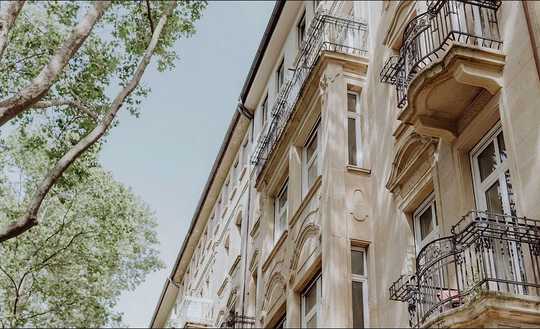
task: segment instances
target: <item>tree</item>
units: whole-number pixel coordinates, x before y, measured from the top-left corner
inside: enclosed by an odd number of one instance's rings
[[[64,179],[66,175],[86,176],[91,167],[77,166],[77,160],[98,151],[110,128],[116,125],[118,112],[123,108],[138,116],[140,101],[150,92],[149,88],[140,83],[143,75],[151,61],[155,60],[160,71],[172,69],[178,56],[173,47],[178,38],[191,36],[195,32],[194,24],[200,17],[207,3],[194,1],[126,1],[69,2],[38,2],[26,3],[19,1],[2,2],[0,9],[0,108],[0,126],[3,130],[8,122],[27,133],[42,132],[34,135],[34,143],[47,149],[45,160],[50,166],[41,179],[27,194],[24,213],[0,228],[0,242],[16,237],[38,224],[44,199],[56,185],[70,184],[70,179]]]
[[[42,212],[43,222],[39,230],[32,230],[0,245],[0,327],[102,327],[106,325],[121,326],[121,315],[116,313],[113,309],[121,292],[136,287],[148,273],[163,266],[157,256],[156,245],[155,220],[148,208],[128,189],[116,181],[99,166],[89,164],[86,177],[69,185],[55,187],[43,201]],[[19,217],[19,212],[24,211],[25,189],[39,183],[42,176],[48,169],[48,156],[43,148],[35,147],[33,141],[37,136],[27,134],[22,128],[13,133],[0,147],[0,223]]]

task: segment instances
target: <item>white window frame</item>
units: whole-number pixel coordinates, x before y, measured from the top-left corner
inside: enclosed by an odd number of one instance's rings
[[[242,148],[241,153],[242,151],[241,158],[242,166],[247,167],[249,163],[248,144],[249,146],[249,133],[245,138],[242,144]]]
[[[353,119],[355,121],[354,125],[355,129],[356,145],[356,164],[350,163],[350,144],[347,140],[347,161],[348,165],[360,167],[362,166],[363,158],[361,143],[362,130],[361,127],[361,93],[347,90],[347,137],[348,135],[349,123],[349,119]],[[348,96],[353,94],[356,98],[356,107],[354,112],[350,112],[348,108]]]
[[[508,194],[508,189],[505,174],[509,170],[509,161],[508,157],[504,161],[500,159],[500,149],[497,137],[500,133],[503,133],[501,124],[499,122],[491,129],[473,149],[470,153],[471,166],[473,177],[473,182],[475,198],[477,209],[483,211],[487,211],[487,202],[485,196],[485,192],[494,184],[498,181],[501,194],[503,210],[506,215],[511,215],[510,198]],[[496,169],[488,175],[483,182],[481,180],[480,171],[478,163],[478,157],[492,142],[494,145],[494,149],[496,161]],[[506,147],[507,153],[509,149]]]
[[[309,183],[309,168],[313,165],[317,165],[317,176],[321,175],[321,166],[319,152],[320,154],[320,120],[315,125],[310,134],[303,148],[302,155],[302,178],[303,194],[305,195],[309,190],[313,182]],[[309,160],[307,153],[308,147],[312,142],[316,137],[316,146],[315,151]]]
[[[369,289],[368,285],[369,283],[368,276],[367,249],[360,247],[351,247],[351,270],[352,268],[352,252],[354,251],[363,252],[363,256],[364,272],[363,274],[356,274],[351,272],[352,282],[361,282],[363,285],[363,300],[364,328],[369,328],[369,318],[368,295]]]
[[[320,273],[303,291],[301,297],[301,328],[307,328],[307,324],[315,315],[317,319],[317,324],[318,328],[321,325],[320,320],[321,309],[322,293],[322,276]],[[307,314],[305,313],[306,303],[306,295],[314,286],[316,290],[316,303],[312,310]]]
[[[282,58],[279,65],[277,66],[276,73],[276,94],[279,95],[280,90],[284,84],[285,82],[285,63],[284,58]]]
[[[421,204],[419,207],[417,207],[413,214],[414,227],[414,231],[415,239],[417,247],[417,254],[429,243],[439,237],[439,220],[437,216],[437,206],[434,192],[432,192]],[[422,240],[421,233],[421,228],[420,219],[421,215],[425,213],[431,207],[432,216],[432,220],[433,230]]]
[[[282,185],[274,201],[274,243],[276,243],[281,237],[283,233],[287,230],[288,222],[288,207],[289,203],[288,188],[288,178]],[[281,209],[279,204],[280,200],[283,195],[285,195],[286,199],[285,205]],[[281,219],[282,215],[285,215],[285,223],[281,223]]]

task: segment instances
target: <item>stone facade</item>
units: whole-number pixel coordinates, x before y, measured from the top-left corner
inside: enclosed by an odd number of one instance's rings
[[[239,104],[184,243],[157,305],[151,327],[206,327],[540,327],[540,221],[540,180],[540,77],[535,57],[540,41],[540,4],[483,0],[358,2],[308,1],[278,2],[241,95]]]

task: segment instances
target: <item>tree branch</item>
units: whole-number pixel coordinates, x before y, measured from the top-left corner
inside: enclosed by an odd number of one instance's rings
[[[96,23],[110,5],[110,1],[97,1],[91,9],[86,14],[64,42],[36,77],[24,88],[14,95],[4,100],[0,101],[0,127],[4,124],[29,108],[33,104],[40,100],[46,94],[53,83],[63,70],[66,65],[84,42],[92,30]]]
[[[160,18],[152,37],[140,61],[132,78],[118,94],[113,101],[109,110],[98,125],[75,145],[60,159],[49,173],[45,177],[38,187],[31,199],[25,214],[17,221],[0,230],[0,242],[13,238],[25,232],[37,224],[37,215],[43,201],[49,191],[61,176],[78,157],[95,143],[104,135],[112,123],[118,112],[121,108],[125,100],[133,91],[138,85],[151,59],[161,35],[163,29],[169,16],[173,13],[177,3],[174,1],[167,9]]]
[[[9,1],[4,12],[0,13],[0,60],[2,57],[4,52],[7,47],[8,41],[8,35],[25,2],[24,0]]]
[[[39,101],[32,105],[33,108],[45,108],[54,107],[67,106],[71,106],[90,117],[95,121],[98,121],[98,115],[93,111],[78,100],[60,99],[59,100]]]
[[[150,25],[152,35],[154,32],[154,24],[152,19],[151,12],[150,1],[148,0],[146,0],[147,15]]]

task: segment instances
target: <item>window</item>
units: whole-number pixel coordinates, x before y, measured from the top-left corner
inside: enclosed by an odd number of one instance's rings
[[[302,328],[317,328],[320,322],[319,318],[320,312],[321,299],[322,291],[322,281],[320,275],[315,281],[311,283],[302,295]]]
[[[436,204],[434,194],[431,194],[417,209],[413,214],[414,224],[415,237],[417,246],[417,253],[426,245],[438,237],[438,222],[436,212]]]
[[[313,3],[314,12],[316,12],[318,8],[320,1],[321,0],[314,0]]]
[[[246,136],[246,137],[242,145],[241,158],[242,156],[242,164],[243,166],[247,166],[249,161],[249,152],[248,148],[249,142],[249,136]]]
[[[497,125],[471,153],[472,166],[476,201],[478,209],[497,214],[503,214],[516,216],[516,204],[512,186],[508,162],[508,156],[501,126]]]
[[[268,113],[268,95],[266,95],[261,105],[261,130],[264,129],[265,126],[267,121]]]
[[[287,227],[288,205],[288,194],[287,196],[288,188],[288,182],[285,182],[284,186],[283,186],[278,195],[275,201],[275,209],[274,232],[274,241],[277,241],[281,236]]]
[[[277,69],[276,74],[276,92],[279,94],[280,91],[282,86],[284,83],[285,76],[283,75],[285,74],[284,69],[284,60],[283,58],[280,64]]]
[[[297,25],[297,32],[298,48],[301,49],[302,49],[302,44],[304,40],[306,30],[305,11],[304,11]]]
[[[238,177],[239,165],[239,159],[237,158],[234,163],[232,170],[231,177],[231,181],[233,184],[234,187],[234,183],[235,184]]]
[[[304,180],[304,192],[307,192],[317,178],[320,174],[319,167],[319,142],[318,129],[319,125],[318,122],[304,147],[304,168],[303,172]]]
[[[222,198],[223,202],[227,203],[228,198],[229,194],[229,187],[230,179],[227,179],[227,180],[224,186],[223,187]],[[224,215],[223,213],[222,215]]]
[[[361,248],[353,248],[351,251],[351,263],[352,285],[352,300],[353,328],[363,328],[368,327],[368,323],[367,319],[368,315],[368,283],[366,253],[365,249]]]
[[[348,161],[349,165],[360,166],[362,161],[362,153],[360,148],[361,140],[361,133],[360,126],[361,122],[360,117],[360,95],[352,92],[347,92],[347,102],[348,124]]]

